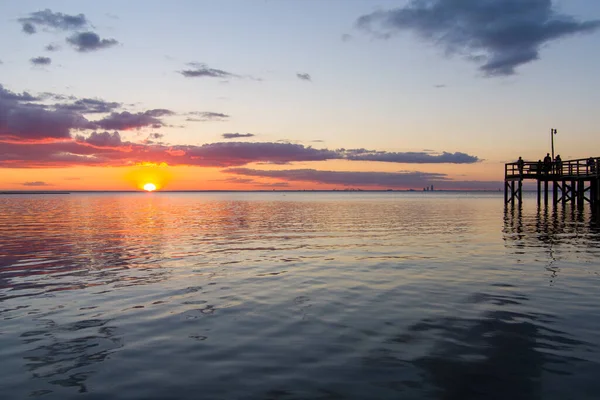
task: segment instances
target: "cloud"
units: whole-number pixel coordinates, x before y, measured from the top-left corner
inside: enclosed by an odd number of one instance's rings
[[[433,184],[436,188],[444,190],[461,189],[496,190],[503,183],[488,181],[455,181],[448,178],[446,174],[440,173],[429,173],[416,171],[410,172],[381,172],[359,171],[328,171],[309,169],[283,170],[260,170],[245,168],[228,168],[222,172],[238,175],[255,177],[279,179],[289,182],[307,182],[319,184],[338,185],[349,187],[367,187],[379,189],[392,188],[396,189],[421,188]]]
[[[142,162],[166,163],[173,166],[180,165],[211,167],[237,167],[253,163],[284,164],[296,162],[322,161],[340,159],[352,160],[343,151],[306,147],[300,144],[264,142],[224,142],[210,143],[199,146],[193,145],[173,145],[155,144],[147,141],[141,143],[123,142],[117,133],[97,132],[88,136],[78,135],[75,139],[67,140],[67,136],[63,136],[64,140],[48,142],[38,141],[34,143],[24,141],[2,141],[3,137],[0,133],[0,166],[10,165],[14,167],[28,168],[45,166],[50,167],[76,165],[95,165],[116,166],[129,165]],[[434,162],[442,162],[437,158]],[[387,162],[396,162],[392,159]]]
[[[22,183],[22,186],[34,187],[49,186],[53,186],[43,181],[33,181],[31,182],[26,182]]]
[[[242,138],[247,137],[254,137],[255,135],[251,133],[244,133],[246,134],[238,133],[226,133],[222,134],[222,137],[226,139]]]
[[[193,122],[218,121],[223,121],[230,118],[231,116],[223,113],[213,112],[190,112],[187,114],[195,117],[185,119],[188,121]]]
[[[85,129],[89,128],[89,122],[80,114],[62,110],[50,111],[39,105],[30,103],[38,99],[25,92],[19,94],[6,90],[0,84],[0,139],[24,141],[51,139],[69,139],[71,129]]]
[[[121,103],[104,101],[104,100],[88,98],[82,98],[84,99],[79,99],[71,103],[61,104],[55,104],[54,108],[58,109],[71,111],[78,112],[83,114],[104,113],[108,113],[113,111],[121,107],[123,105]],[[63,100],[64,98],[56,98],[59,100]]]
[[[423,164],[447,163],[462,164],[468,164],[480,161],[478,157],[469,155],[465,153],[459,152],[451,153],[447,152],[443,152],[439,154],[434,154],[426,152],[397,152],[375,151],[363,149],[340,149],[339,152],[344,155],[344,159],[355,161],[372,161],[400,163]]]
[[[119,132],[114,131],[113,133],[107,132],[92,132],[89,137],[77,136],[78,141],[87,143],[97,147],[118,147],[123,144]]]
[[[39,99],[31,95],[27,91],[20,94],[15,93],[4,88],[2,84],[0,84],[0,100],[11,101],[22,101],[29,102],[38,100]]]
[[[30,13],[28,17],[20,18],[18,20],[22,25],[22,29],[25,33],[32,34],[36,33],[37,31],[36,27],[42,27],[65,31],[70,30],[76,30],[86,27],[89,23],[84,14],[72,15],[65,14],[58,12],[53,12],[49,9],[45,9],[37,12]]]
[[[311,75],[307,73],[296,73],[297,78],[301,80],[310,81],[312,81]]]
[[[30,61],[32,64],[37,66],[44,65],[50,65],[51,63],[51,58],[47,57],[43,57],[41,56],[39,57],[31,58]]]
[[[114,130],[125,130],[136,129],[149,126],[156,128],[162,126],[163,124],[159,117],[173,114],[171,111],[162,109],[155,109],[144,112],[134,113],[126,112],[112,113],[108,116],[100,120],[94,122],[95,125],[103,129]]]
[[[72,45],[78,52],[86,52],[95,51],[106,48],[111,47],[119,43],[114,39],[101,39],[96,33],[92,32],[81,32],[73,35],[65,40]]]
[[[353,38],[353,36],[349,34],[346,33],[341,35],[341,40],[344,42],[348,42],[352,40]]]
[[[219,69],[209,68],[206,64],[202,63],[188,63],[189,67],[190,66],[194,68],[181,71],[178,71],[185,77],[191,78],[198,77],[221,78],[229,78],[238,77],[238,76],[229,72]]]
[[[62,48],[58,45],[53,44],[49,44],[43,48],[47,51],[48,51],[52,52],[60,50]]]
[[[555,40],[572,35],[593,32],[600,28],[600,20],[579,21],[573,17],[558,12],[554,8],[551,0],[497,0],[493,1],[471,0],[410,0],[407,6],[383,11],[378,11],[359,17],[356,26],[382,38],[388,38],[401,31],[413,31],[425,40],[442,47],[448,55],[459,54],[470,60],[480,64],[479,69],[487,76],[505,76],[515,74],[517,67],[539,59],[539,51],[541,47]]]
[[[124,141],[118,131],[148,127],[157,128],[165,126],[162,119],[176,113],[166,109],[152,109],[142,112],[114,112],[122,104],[98,99],[79,99],[52,93],[44,93],[37,97],[26,92],[18,93],[9,90],[0,85],[0,165],[25,168],[42,167],[58,167],[76,165],[96,165],[119,166],[145,162],[166,163],[170,165],[183,165],[213,167],[238,167],[253,163],[278,164],[329,160],[370,161],[398,163],[474,163],[479,161],[478,157],[460,152],[391,152],[362,149],[320,149],[289,142],[220,142],[201,145],[169,145],[159,141],[163,136],[159,133],[149,133],[146,138],[137,142]],[[186,114],[208,120],[221,120],[230,117],[226,114],[210,112],[194,112]],[[223,136],[229,139],[255,136],[248,133],[230,133]],[[84,114],[107,113],[105,117],[91,121]],[[57,103],[47,104],[51,99]],[[71,102],[63,103],[68,98]]]

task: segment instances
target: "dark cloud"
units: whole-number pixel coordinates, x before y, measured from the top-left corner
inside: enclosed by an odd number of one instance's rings
[[[348,42],[352,40],[353,38],[353,36],[349,34],[345,33],[347,34],[342,34],[341,39],[344,42]]]
[[[444,84],[438,84],[434,85],[434,87],[439,89],[442,88],[446,88],[446,85]]]
[[[312,81],[311,75],[307,73],[296,73],[297,78],[301,80],[310,81]]]
[[[51,58],[47,57],[43,57],[41,56],[39,57],[31,58],[30,61],[32,64],[37,66],[44,65],[50,65],[51,63]]]
[[[53,186],[43,181],[33,181],[31,182],[26,182],[22,183],[23,186],[34,187],[49,186]]]
[[[5,89],[0,84],[0,139],[23,141],[54,139],[69,139],[71,129],[89,129],[89,122],[80,114],[62,110],[50,111],[39,105],[29,102],[39,100],[26,92],[17,94]]]
[[[157,109],[144,112],[134,113],[127,112],[115,113],[114,112],[105,118],[93,122],[99,127],[103,129],[114,130],[124,130],[135,129],[149,126],[156,127],[160,127],[163,125],[159,117],[173,114],[170,111],[161,109]]]
[[[89,25],[89,23],[84,14],[72,15],[65,14],[58,12],[53,12],[49,9],[45,9],[37,12],[30,13],[28,17],[20,18],[18,20],[22,25],[22,29],[25,33],[32,34],[36,33],[37,31],[36,27],[41,27],[64,31],[81,29]]]
[[[33,34],[37,31],[34,25],[30,23],[27,22],[22,24],[22,31],[28,34]]]
[[[395,152],[375,151],[363,149],[340,149],[339,152],[344,155],[344,159],[356,161],[375,161],[400,163],[423,164],[443,163],[466,164],[475,163],[480,161],[478,157],[469,155],[465,153],[459,152],[452,153],[446,152],[439,154],[435,154],[424,152]]]
[[[80,142],[84,142],[94,146],[101,147],[118,147],[123,144],[119,132],[112,132],[114,133],[106,132],[92,132],[89,137],[77,136],[77,140]]]
[[[167,109],[152,109],[147,111],[143,114],[145,114],[152,117],[159,117],[170,116],[176,114],[172,111]]]
[[[593,32],[600,28],[600,20],[579,21],[572,17],[558,12],[554,8],[551,0],[411,0],[406,6],[385,11],[377,11],[360,17],[357,21],[357,26],[383,38],[388,38],[397,32],[406,31],[413,31],[426,40],[442,47],[447,54],[459,54],[480,64],[480,70],[487,76],[513,75],[517,67],[539,59],[539,51],[541,47],[550,42],[570,35]]]
[[[194,68],[181,71],[179,72],[185,77],[191,78],[196,77],[224,78],[229,78],[238,77],[238,76],[229,72],[222,70],[218,69],[210,68],[204,63],[188,63],[189,67],[190,66]]]
[[[29,102],[38,100],[38,98],[31,95],[27,91],[20,94],[10,91],[4,88],[2,84],[0,84],[0,101],[4,100],[8,101]]]
[[[60,50],[60,46],[53,44],[49,44],[43,48],[47,51],[53,52],[56,51]]]
[[[114,46],[114,45],[118,44],[118,41],[114,39],[101,39],[96,33],[92,32],[80,32],[82,33],[77,33],[66,39],[78,52],[87,52],[94,51]]]
[[[194,117],[188,118],[187,117],[187,121],[195,122],[216,121],[223,121],[231,117],[228,115],[223,113],[213,112],[191,112],[187,114]]]
[[[251,133],[244,133],[246,134],[238,133],[226,133],[222,134],[222,137],[226,139],[242,138],[247,137],[254,137],[255,135]]]
[[[245,176],[280,179],[286,181],[281,183],[286,184],[290,181],[295,182],[309,182],[318,184],[339,185],[347,187],[367,187],[383,189],[391,188],[398,189],[420,188],[431,185],[441,190],[450,190],[454,189],[465,190],[495,190],[501,186],[503,182],[487,181],[455,181],[448,178],[446,174],[440,173],[429,173],[416,171],[412,172],[376,172],[354,171],[326,171],[307,169],[269,171],[244,168],[229,168],[222,172]]]
[[[104,113],[108,113],[113,111],[123,106],[121,103],[104,101],[104,100],[88,98],[82,98],[84,99],[79,99],[71,103],[63,104],[55,104],[54,108],[58,109],[71,111],[78,112],[83,114]]]

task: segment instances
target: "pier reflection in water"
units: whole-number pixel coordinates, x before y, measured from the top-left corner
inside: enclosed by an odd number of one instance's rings
[[[503,207],[502,194],[246,194],[156,194],[150,195],[80,195],[0,200],[0,389],[5,398],[180,399],[211,398],[269,399],[545,399],[596,399],[600,389],[600,319],[599,230],[587,208],[581,211]]]

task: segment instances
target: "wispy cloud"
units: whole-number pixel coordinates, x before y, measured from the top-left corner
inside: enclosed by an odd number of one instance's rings
[[[198,63],[192,62],[187,65],[193,68],[179,71],[184,77],[193,78],[203,77],[214,78],[231,78],[238,77],[238,75],[219,69],[211,68],[203,63]]]
[[[44,47],[44,49],[47,51],[52,52],[60,50],[62,48],[58,45],[54,44],[49,44]]]
[[[226,133],[222,134],[222,137],[226,139],[244,138],[247,137],[254,137],[255,135],[251,133],[244,133],[246,134],[238,133]]]
[[[193,112],[189,112],[187,115],[191,116],[186,119],[187,121],[194,122],[219,121],[224,121],[230,118],[230,115],[222,113],[216,112],[202,112],[197,111]]]
[[[42,10],[30,13],[27,17],[19,18],[18,20],[22,25],[22,31],[28,34],[33,34],[37,32],[37,28],[41,27],[56,30],[62,30],[64,31],[82,29],[89,25],[89,23],[84,14],[71,15],[58,12],[54,12],[49,9]]]
[[[410,0],[406,6],[383,11],[378,11],[359,17],[356,25],[380,38],[388,38],[401,31],[413,31],[425,40],[440,46],[450,55],[459,54],[481,65],[480,70],[487,76],[503,76],[515,74],[517,67],[539,59],[540,48],[555,40],[572,35],[593,32],[600,28],[600,20],[579,21],[573,17],[560,13],[555,9],[551,0],[497,0],[493,1],[471,0]]]
[[[43,181],[32,181],[30,182],[26,182],[22,183],[22,186],[33,187],[53,186]]]
[[[47,57],[43,57],[41,56],[39,57],[31,58],[30,61],[33,65],[37,66],[50,65],[52,61],[51,58]]]
[[[312,81],[311,75],[307,73],[296,73],[297,78],[301,80],[308,81]]]
[[[79,52],[88,52],[95,51],[111,47],[117,45],[118,41],[114,39],[101,39],[99,35],[93,32],[81,32],[73,35],[65,40],[70,44]]]
[[[84,99],[79,99],[71,103],[59,103],[54,105],[54,108],[58,109],[78,112],[84,114],[104,113],[108,113],[113,111],[123,106],[121,103],[114,102],[110,102],[99,99],[83,98]]]

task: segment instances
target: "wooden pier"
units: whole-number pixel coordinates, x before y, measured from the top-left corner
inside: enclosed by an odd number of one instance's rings
[[[537,184],[537,201],[539,206],[543,200],[545,207],[549,201],[549,184],[552,183],[552,201],[553,205],[569,203],[582,207],[586,201],[595,207],[600,207],[600,157],[591,157],[586,159],[565,160],[560,162],[545,163],[538,161],[532,162],[528,161],[509,163],[505,164],[505,174],[504,197],[505,204],[522,204],[523,180],[535,180]]]

